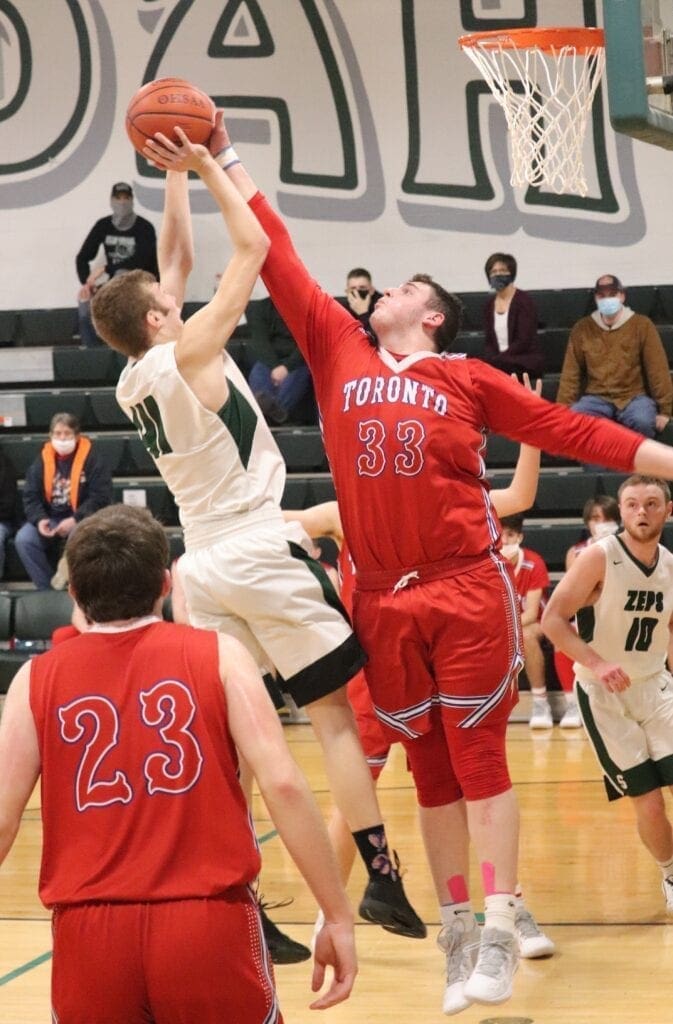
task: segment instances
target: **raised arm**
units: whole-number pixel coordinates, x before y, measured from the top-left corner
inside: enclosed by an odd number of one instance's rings
[[[155,165],[170,172],[196,171],[217,203],[225,223],[233,249],[213,299],[186,322],[176,346],[176,360],[180,371],[197,395],[208,407],[219,409],[227,396],[226,378],[215,370],[221,365],[222,350],[239,321],[249,300],[254,284],[265,259],[269,244],[266,234],[242,197],[206,148],[192,144],[180,129],[175,128],[180,143],[174,143],[161,134],[148,142],[144,153]]]
[[[311,1005],[315,1009],[322,1009],[348,998],[357,970],[353,933],[353,915],[341,882],[335,858],[322,817],[307,782],[294,761],[285,742],[280,722],[264,687],[256,665],[246,650],[233,638],[220,635],[220,671],[227,701],[230,730],[235,743],[254,774],[272,819],[283,841],[325,915],[325,924],[316,941],[312,989],[317,992],[323,984],[326,966],[333,966],[334,976],[328,991]]]
[[[186,283],[193,266],[194,252],[192,229],[188,190],[188,177],[186,172],[168,171],[166,178],[164,212],[158,241],[158,261],[160,281],[163,289],[174,297],[179,307],[183,306]]]
[[[530,509],[535,500],[539,478],[540,462],[540,450],[522,443],[513,478],[508,486],[504,488],[498,488],[491,491],[491,499],[497,513],[501,517],[515,514]],[[542,380],[538,379],[533,388],[528,374],[524,373],[523,378],[525,387],[540,396],[542,389]],[[517,379],[513,373],[513,379]]]

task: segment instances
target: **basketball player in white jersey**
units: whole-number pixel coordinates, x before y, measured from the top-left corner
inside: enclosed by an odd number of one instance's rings
[[[224,348],[243,313],[268,250],[268,238],[251,210],[205,146],[191,146],[180,129],[175,129],[189,152],[179,170],[167,172],[165,210],[159,241],[160,283],[141,270],[118,276],[98,292],[91,307],[97,331],[110,346],[130,357],[117,385],[117,401],[135,425],[179,507],[186,552],[178,567],[193,625],[233,634],[248,648],[264,671],[274,665],[284,678],[286,691],[307,711],[323,749],[331,792],[348,822],[370,878],[359,911],[362,917],[398,934],[423,938],[427,929],[408,902],[388,848],[377,798],[346,696],[345,683],[364,665],[365,657],[326,574],[309,555],[310,542],[299,524],[285,524],[280,508],[286,471],[279,449],[244,378]],[[193,255],[188,189],[188,171],[196,171],[220,207],[234,249],[213,299],[183,324],[180,313]]]
[[[619,488],[619,505],[624,531],[602,538],[581,552],[555,590],[542,618],[542,628],[551,641],[575,661],[575,690],[582,719],[603,772],[608,799],[631,796],[640,838],[660,867],[667,912],[673,914],[673,831],[665,810],[662,787],[673,788],[673,679],[665,666],[673,654],[673,555],[660,543],[661,533],[673,509],[669,484],[654,476],[632,475]],[[578,613],[579,636],[569,624],[574,613]]]

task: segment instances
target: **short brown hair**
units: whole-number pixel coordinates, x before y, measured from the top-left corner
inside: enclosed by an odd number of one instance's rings
[[[643,474],[633,474],[623,481],[618,490],[618,499],[621,500],[622,493],[627,487],[643,485],[652,485],[660,488],[667,503],[671,501],[671,491],[668,483],[663,479],[655,476]]]
[[[75,599],[89,620],[100,623],[137,618],[151,614],[162,592],[169,555],[168,543],[164,529],[146,509],[115,504],[98,511],[80,523],[70,536],[66,548],[70,582]]]
[[[464,311],[463,303],[454,295],[447,291],[428,274],[416,273],[410,280],[414,282],[427,284],[435,295],[428,301],[431,309],[444,314],[444,321],[434,332],[434,341],[438,351],[440,352],[449,350],[462,323]]]
[[[51,419],[49,429],[49,434],[53,433],[54,429],[58,424],[62,424],[73,431],[77,436],[81,431],[81,425],[78,417],[71,413],[65,412],[56,412]]]
[[[605,519],[619,524],[621,519],[617,500],[609,495],[601,494],[587,500],[583,508],[583,518],[584,524],[588,526],[589,520],[591,519],[595,509],[600,508],[602,511]]]
[[[115,276],[98,291],[91,302],[91,311],[95,330],[108,345],[128,357],[137,358],[150,348],[150,339],[145,318],[150,309],[157,308],[157,300],[150,294],[149,287],[157,281],[153,274],[143,270],[135,270]]]

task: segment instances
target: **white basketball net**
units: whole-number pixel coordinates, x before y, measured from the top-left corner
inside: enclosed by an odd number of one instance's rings
[[[602,46],[591,47],[579,54],[571,44],[547,51],[534,47],[522,49],[491,42],[487,45],[477,43],[462,47],[482,74],[504,111],[511,139],[512,173],[510,181],[513,186],[546,185],[554,192],[586,195],[588,191],[583,162],[583,145],[588,117],[605,63],[605,52]],[[521,89],[516,92],[512,86],[516,83]]]

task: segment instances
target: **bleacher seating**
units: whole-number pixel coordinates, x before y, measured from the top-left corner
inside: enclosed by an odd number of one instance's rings
[[[72,308],[61,310],[0,310],[0,415],[3,400],[12,417],[0,437],[21,478],[41,448],[51,415],[65,407],[81,416],[83,430],[94,439],[112,468],[115,499],[144,502],[167,527],[173,557],[183,550],[176,505],[157,474],[155,464],[114,399],[114,387],[126,360],[108,348],[85,349],[72,344],[77,312]],[[587,498],[602,492],[615,494],[623,475],[587,473],[568,460],[543,454],[541,478],[535,503],[526,520],[526,544],[542,553],[553,573],[561,573],[566,549],[582,535],[581,510]],[[334,490],[318,426],[285,426],[273,430],[289,471],[283,498],[284,507],[300,508],[334,498]],[[591,288],[531,290],[540,314],[540,338],[547,362],[542,394],[554,400],[571,325],[594,308]],[[627,302],[635,309],[650,316],[657,324],[670,362],[673,366],[673,285],[647,285],[628,288]],[[475,357],[482,351],[482,310],[488,295],[487,291],[461,293],[467,315],[455,349]],[[504,485],[510,477],[518,454],[518,444],[493,434],[488,440],[487,463],[498,485]],[[0,585],[26,587],[26,577],[11,542],[7,550],[6,578]],[[246,325],[237,329],[228,349],[240,365],[246,365]],[[202,304],[190,303],[186,316]],[[0,600],[0,636],[3,610]],[[667,529],[666,543],[673,538]]]

